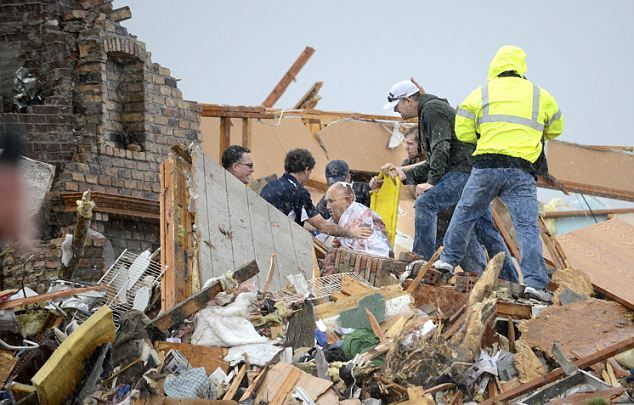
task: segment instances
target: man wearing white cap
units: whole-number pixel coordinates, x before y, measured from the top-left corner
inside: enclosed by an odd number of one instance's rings
[[[415,234],[413,251],[429,260],[435,251],[437,221],[438,215],[442,210],[456,206],[471,172],[472,155],[476,145],[461,142],[457,139],[454,129],[456,111],[448,104],[447,100],[421,91],[412,81],[401,81],[391,87],[388,97],[388,103],[383,107],[399,113],[403,119],[419,117],[419,153],[424,152],[428,158],[426,163],[404,170],[389,164],[381,168],[392,177],[397,175],[408,184],[416,184],[417,199],[415,205]],[[493,224],[490,210],[476,223],[475,230],[476,238],[468,235],[469,245],[464,260],[460,263],[464,270],[481,272],[484,268],[482,251],[477,240],[483,244],[491,256],[501,251],[505,252],[505,263],[500,277],[517,283],[517,274],[504,241]]]

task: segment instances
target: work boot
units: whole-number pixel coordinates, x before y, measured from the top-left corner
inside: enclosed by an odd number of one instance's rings
[[[544,289],[538,289],[531,287],[525,287],[524,292],[525,297],[529,298],[533,298],[540,301],[547,303],[552,303],[552,295]]]

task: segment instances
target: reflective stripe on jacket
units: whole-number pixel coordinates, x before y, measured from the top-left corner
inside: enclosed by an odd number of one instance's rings
[[[533,163],[538,159],[542,150],[542,137],[546,140],[553,139],[563,132],[563,117],[553,96],[544,89],[521,77],[507,76],[501,77],[497,76],[504,71],[513,71],[522,76],[526,72],[525,54],[520,48],[508,46],[500,49],[491,63],[488,83],[472,91],[459,107],[456,114],[455,130],[457,138],[462,141],[477,144],[474,156],[488,154],[498,154],[521,158]]]

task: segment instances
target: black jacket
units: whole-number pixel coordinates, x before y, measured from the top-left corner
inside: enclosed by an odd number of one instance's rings
[[[425,152],[428,158],[426,163],[406,171],[407,179],[407,184],[416,184],[425,183],[436,184],[449,171],[470,172],[472,164],[471,156],[476,145],[460,142],[455,135],[455,109],[449,105],[446,99],[442,99],[430,94],[421,94],[418,106],[419,114],[419,153]]]

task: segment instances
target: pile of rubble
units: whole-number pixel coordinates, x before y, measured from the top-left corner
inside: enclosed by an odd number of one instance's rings
[[[610,403],[631,401],[634,336],[632,312],[621,304],[596,297],[588,278],[570,267],[556,271],[551,284],[557,303],[549,306],[522,297],[522,287],[498,280],[502,258],[501,254],[491,260],[481,278],[459,273],[448,284],[437,285],[427,276],[431,263],[384,259],[383,263],[361,267],[357,262],[375,263],[374,258],[338,249],[314,264],[335,263],[335,274],[307,279],[302,272],[286,275],[287,283],[271,289],[278,268],[274,254],[260,288],[260,269],[256,260],[237,266],[235,271],[207,280],[199,290],[161,311],[167,274],[159,252],[135,254],[125,251],[94,286],[56,280],[47,293],[38,295],[27,287],[0,292],[0,318],[0,378],[2,403],[56,405],[64,403],[81,403],[314,404],[457,404],[469,402],[517,401],[524,404],[559,403],[584,403],[592,398]]]

